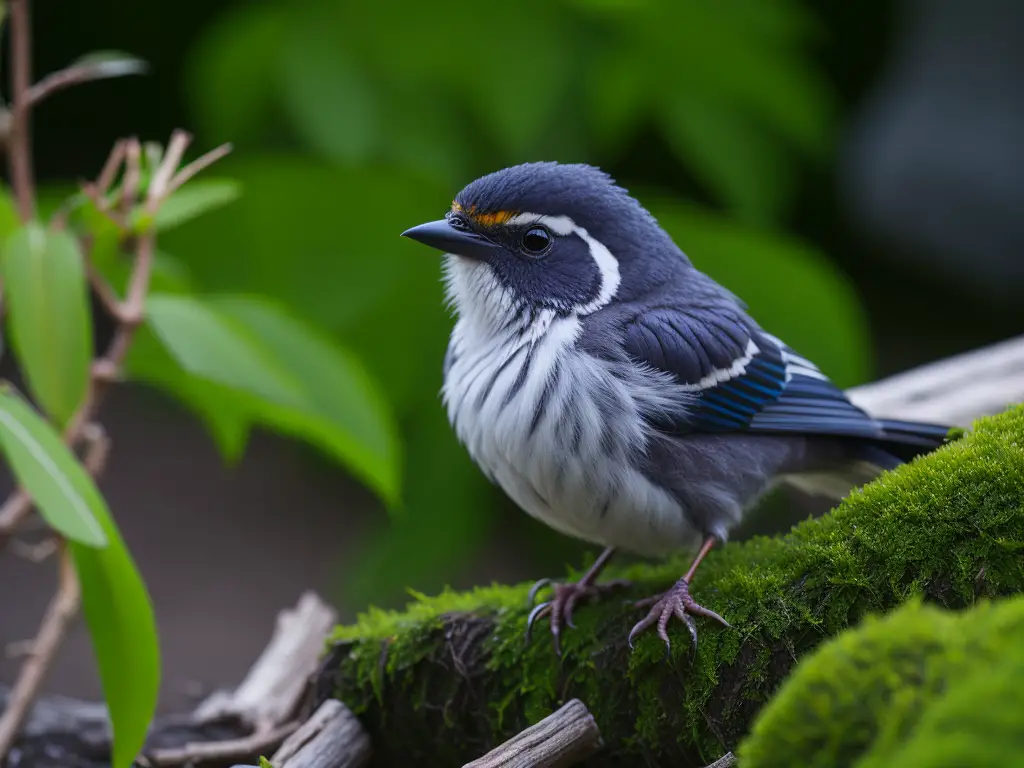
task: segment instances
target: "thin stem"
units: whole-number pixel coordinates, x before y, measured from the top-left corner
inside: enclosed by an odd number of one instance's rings
[[[230,143],[225,143],[208,152],[180,169],[169,183],[167,191],[168,196],[197,174],[231,152],[233,147]]]
[[[58,589],[48,608],[28,658],[24,663],[19,677],[10,695],[7,707],[0,719],[0,756],[6,755],[14,742],[52,663],[71,622],[77,613],[80,602],[80,587],[70,554],[62,544]]]
[[[10,0],[11,53],[10,57],[13,97],[8,157],[11,177],[20,217],[25,222],[35,216],[35,202],[30,130],[31,38],[29,7],[28,0]]]

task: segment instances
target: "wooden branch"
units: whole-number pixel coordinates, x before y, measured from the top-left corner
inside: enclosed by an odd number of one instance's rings
[[[151,766],[158,766],[162,768],[170,766],[192,766],[199,763],[231,761],[266,752],[275,748],[290,734],[298,728],[298,722],[291,722],[280,726],[263,729],[241,737],[225,740],[198,742],[189,742],[180,747],[153,750],[145,754],[145,762]]]
[[[311,591],[302,595],[295,608],[283,611],[278,615],[273,637],[242,683],[230,694],[219,692],[206,699],[194,712],[198,721],[211,721],[228,717],[237,717],[254,727],[281,725],[293,716],[322,655],[325,640],[337,621],[337,612]]]
[[[603,746],[598,726],[586,706],[579,699],[573,699],[559,709],[536,724],[524,730],[484,756],[467,764],[462,768],[563,768],[577,764],[594,754]]]
[[[270,760],[274,768],[362,768],[369,760],[371,752],[369,737],[353,714],[342,704],[335,700],[327,700],[321,704],[312,717],[294,733],[287,738]]]
[[[353,715],[339,702],[328,702],[304,725],[296,714],[337,616],[334,610],[312,592],[302,595],[296,606],[280,613],[269,644],[234,693],[221,692],[207,699],[191,714],[158,718],[151,728],[138,764],[153,766],[195,766],[252,760],[281,746],[278,752],[289,768],[327,768],[310,760],[317,755],[343,756],[345,761],[328,764],[333,768],[363,766],[370,746],[367,735]],[[29,713],[17,743],[20,756],[19,768],[52,765],[53,746],[59,744],[63,763],[68,768],[96,768],[109,765],[109,759],[96,756],[109,754],[110,726],[105,706],[56,697],[43,697]],[[8,695],[0,688],[0,709],[13,707],[17,690]]]
[[[874,383],[849,389],[847,393],[853,402],[876,417],[934,422],[966,427],[975,419],[1000,412],[1010,404],[1024,402],[1024,335],[895,375]]]
[[[707,768],[734,768],[738,765],[738,761],[731,751],[713,763],[704,767]]]

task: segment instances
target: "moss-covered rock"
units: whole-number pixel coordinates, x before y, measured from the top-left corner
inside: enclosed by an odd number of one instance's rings
[[[695,599],[729,619],[731,630],[702,621],[699,648],[692,654],[684,627],[671,627],[674,651],[669,660],[654,633],[642,637],[631,654],[624,639],[640,614],[615,597],[576,609],[577,628],[563,636],[564,657],[559,661],[544,633],[524,645],[527,584],[419,598],[403,612],[368,611],[355,626],[340,627],[320,678],[321,696],[336,695],[353,708],[373,736],[375,765],[455,766],[481,754],[575,696],[588,704],[608,745],[593,766],[702,766],[738,744],[755,716],[801,656],[870,613],[882,613],[913,598],[954,609],[972,605],[980,598],[1024,592],[1024,407],[980,421],[969,435],[886,475],[853,494],[828,516],[802,523],[785,535],[733,544],[712,552],[700,569],[694,587]],[[638,598],[668,587],[687,566],[686,556],[673,561],[618,572],[635,580],[623,598]]]
[[[750,735],[737,751],[741,768],[800,768],[804,766],[879,768],[897,765],[923,768],[1024,765],[1024,598],[1017,597],[955,613],[913,603],[883,618],[870,618],[861,626],[843,633],[803,660],[758,717]]]

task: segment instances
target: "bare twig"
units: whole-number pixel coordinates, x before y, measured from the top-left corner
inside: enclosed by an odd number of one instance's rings
[[[561,768],[579,763],[602,748],[602,739],[596,723],[586,707],[579,699],[573,699],[558,710],[534,725],[526,729],[484,756],[467,764],[462,768]]]
[[[232,151],[231,143],[225,143],[206,153],[180,169],[168,184],[167,195],[171,194],[193,177]]]
[[[291,721],[283,725],[258,731],[243,738],[214,742],[200,742],[187,744],[182,747],[155,750],[144,756],[145,762],[152,766],[188,766],[207,761],[229,761],[271,751],[299,727],[298,721]]]
[[[50,557],[58,551],[59,547],[58,541],[52,538],[33,544],[28,543],[16,538],[12,538],[8,545],[8,549],[14,556],[19,557],[34,563],[41,563]]]
[[[35,216],[35,202],[30,129],[31,38],[29,7],[28,0],[10,0],[10,68],[12,81],[13,101],[11,115],[11,128],[8,147],[8,159],[13,187],[21,219],[26,222]]]
[[[119,139],[114,145],[94,185],[90,185],[97,196],[101,198],[107,194],[116,179],[117,175],[125,161],[128,143],[128,139]]]
[[[146,209],[148,213],[154,214],[170,192],[169,186],[189,144],[192,138],[190,134],[179,129],[173,133],[160,165],[153,174],[147,190],[147,196]]]
[[[338,700],[327,699],[298,730],[288,737],[271,758],[272,765],[276,768],[359,768],[368,762],[372,750],[368,735],[352,712]]]
[[[0,542],[13,533],[32,509],[32,501],[30,496],[19,488],[13,491],[0,509]]]
[[[122,216],[126,215],[132,208],[135,203],[141,181],[141,146],[137,138],[133,137],[126,141],[124,176],[123,174],[119,211]]]
[[[121,310],[121,299],[113,288],[99,271],[92,260],[87,258],[85,264],[87,275],[91,286],[107,312],[112,317],[116,317]]]
[[[0,718],[0,756],[6,755],[13,744],[49,669],[71,621],[77,613],[80,600],[80,588],[70,555],[65,548],[61,553],[59,587],[47,611],[33,645],[31,654],[24,664],[7,706]]]
[[[706,768],[735,768],[739,763],[732,752],[730,752],[717,760],[713,763],[704,767]]]
[[[54,93],[72,86],[96,80],[131,74],[143,74],[146,68],[144,63],[136,60],[127,60],[123,61],[96,61],[72,66],[47,75],[29,89],[28,104],[34,107]]]

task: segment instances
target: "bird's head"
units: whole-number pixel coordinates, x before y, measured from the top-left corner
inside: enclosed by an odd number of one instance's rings
[[[689,263],[646,210],[604,172],[587,165],[541,162],[510,167],[479,178],[460,191],[443,219],[415,227],[402,234],[448,254],[449,294],[459,313],[476,313],[498,323],[523,309],[548,310],[560,315],[586,315],[668,277],[666,271]]]

